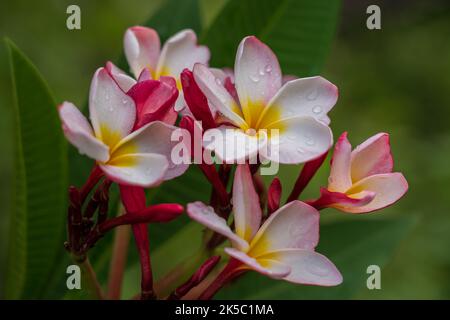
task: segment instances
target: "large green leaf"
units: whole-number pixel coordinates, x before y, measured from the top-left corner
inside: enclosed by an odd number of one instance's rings
[[[317,251],[329,257],[342,273],[344,280],[340,286],[334,287],[319,287],[295,285],[281,280],[273,280],[254,272],[249,273],[231,285],[222,290],[216,297],[226,299],[346,299],[354,298],[357,293],[366,286],[367,275],[366,270],[369,265],[377,265],[383,268],[387,263],[400,242],[413,225],[414,219],[399,219],[395,220],[344,221],[321,226],[321,238]]]
[[[67,150],[57,113],[56,105],[45,82],[32,64],[11,41],[6,40],[9,51],[15,100],[14,111],[16,121],[15,126],[15,172],[13,208],[11,214],[11,224],[7,273],[6,282],[6,298],[39,298],[41,293],[54,269],[58,250],[62,250],[62,238],[66,208],[67,172]]]
[[[237,46],[241,39],[248,35],[255,35],[270,46],[277,55],[284,73],[302,76],[314,75],[320,72],[325,60],[337,22],[337,17],[341,2],[337,0],[282,0],[278,1],[268,0],[230,0],[219,14],[208,30],[205,30],[200,41],[208,45],[212,54],[211,65],[216,67],[233,66]]]

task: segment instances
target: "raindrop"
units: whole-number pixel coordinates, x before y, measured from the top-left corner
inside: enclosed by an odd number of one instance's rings
[[[220,78],[216,78],[215,81],[218,85],[222,85],[222,82]]]
[[[259,82],[260,78],[259,80],[259,77],[255,76],[251,76],[250,74],[249,78],[251,81],[255,83]]]
[[[312,90],[307,96],[306,95],[307,100],[312,101],[316,100],[318,98],[319,92],[317,89]]]
[[[123,99],[122,102],[125,106],[128,102],[128,100],[127,99]]]
[[[305,151],[303,148],[299,147],[297,148],[297,152],[303,154]]]
[[[315,142],[312,138],[308,139],[307,138],[306,143],[307,145],[312,146],[316,143]]]
[[[265,72],[270,73],[272,70],[272,66],[268,64],[268,65],[265,66]]]
[[[320,106],[315,106],[314,108],[313,106],[312,112],[315,114],[320,114],[322,111],[322,107]]]
[[[258,73],[260,74],[258,75],[264,76],[265,74],[265,70],[264,69],[260,69]]]

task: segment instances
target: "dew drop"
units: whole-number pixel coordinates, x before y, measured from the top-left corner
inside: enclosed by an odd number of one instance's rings
[[[122,102],[125,106],[126,105],[128,104],[128,100],[127,99],[123,99]]]
[[[258,73],[259,73],[260,76],[264,76],[265,74],[265,70],[264,69],[260,69]]]
[[[305,151],[303,148],[299,147],[297,148],[297,152],[302,154],[306,152]]]
[[[260,81],[259,77],[255,76],[251,76],[250,74],[249,78],[252,82],[257,83]]]
[[[312,90],[307,96],[306,95],[307,100],[312,101],[316,100],[318,98],[319,92],[317,89]]]
[[[309,146],[313,146],[315,143],[315,141],[311,138],[306,140],[306,144]]]
[[[320,106],[315,106],[314,108],[313,106],[312,112],[315,114],[320,114],[322,111],[322,107]]]
[[[222,82],[220,78],[216,78],[215,81],[218,85],[222,85]]]
[[[265,72],[270,73],[272,70],[272,66],[268,64],[268,65],[265,66]]]

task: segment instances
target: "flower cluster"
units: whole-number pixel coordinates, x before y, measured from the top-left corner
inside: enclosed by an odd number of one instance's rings
[[[210,53],[208,48],[198,44],[193,30],[184,30],[169,38],[162,48],[156,30],[137,26],[127,29],[124,38],[124,50],[132,76],[110,62],[96,71],[91,82],[89,101],[89,121],[71,102],[64,102],[58,108],[65,136],[79,151],[96,161],[87,182],[80,188],[70,187],[69,196],[67,249],[78,262],[85,262],[90,248],[107,232],[120,225],[131,224],[139,254],[142,274],[140,298],[145,299],[163,298],[172,299],[190,298],[209,299],[228,282],[251,269],[272,278],[299,284],[327,286],[339,285],[343,279],[335,264],[314,250],[318,244],[320,209],[334,208],[347,213],[367,213],[389,206],[401,198],[409,187],[402,173],[394,173],[388,133],[378,133],[352,150],[346,132],[341,135],[334,147],[327,186],[322,188],[317,199],[299,201],[299,197],[323,163],[334,143],[328,114],[338,100],[338,88],[322,77],[299,78],[283,76],[276,56],[269,47],[253,36],[245,37],[238,46],[234,70],[210,68],[208,64]],[[172,272],[158,285],[154,285],[150,257],[148,223],[171,221],[184,212],[185,208],[177,203],[147,205],[146,188],[153,188],[186,172],[193,158],[212,187],[210,203],[195,202],[187,204],[186,211],[190,218],[206,227],[200,256],[205,260],[184,273]],[[263,165],[268,163],[304,165],[294,186],[283,205],[281,181],[275,177],[267,190],[261,178]],[[124,213],[116,217],[108,217],[109,190],[112,183],[118,184]]]

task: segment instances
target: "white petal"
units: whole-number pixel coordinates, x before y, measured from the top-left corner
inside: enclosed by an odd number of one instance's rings
[[[136,80],[131,77],[111,62],[107,62],[106,67],[106,68],[112,77],[117,83],[122,90],[122,91],[127,92],[130,88],[136,84]]]
[[[228,92],[223,85],[217,83],[216,78],[210,70],[205,66],[201,64],[195,64],[193,71],[194,79],[201,90],[206,97],[222,115],[228,119],[237,126],[241,127],[245,127],[246,125],[245,121],[243,120],[240,108],[232,97]]]
[[[236,234],[248,242],[249,243],[260,227],[262,215],[259,198],[258,193],[257,195],[253,182],[253,180],[248,164],[237,165],[233,186],[233,209]]]
[[[120,184],[147,187],[155,186],[162,182],[166,171],[168,167],[167,159],[163,156],[158,154],[126,154],[113,159],[104,165],[100,165],[101,168],[109,178],[115,182]]]
[[[133,132],[119,143],[116,149],[112,150],[112,159],[118,154],[136,153],[147,154],[159,154],[167,158],[168,164],[168,169],[165,176],[166,180],[176,177],[184,173],[189,166],[190,162],[186,161],[176,161],[173,156],[172,152],[176,146],[183,147],[186,152],[183,159],[190,160],[189,150],[190,144],[189,133],[184,129],[173,126],[160,121],[154,121]]]
[[[232,127],[220,126],[222,127],[207,130],[203,137],[204,148],[215,152],[216,157],[223,162],[230,164],[237,163],[244,164],[246,159],[254,159],[256,162],[256,157],[260,148],[265,148],[267,141],[267,135],[262,133],[259,136],[249,135],[240,129]]]
[[[333,139],[332,132],[329,127],[311,117],[295,117],[274,123],[268,130],[270,137],[267,152],[263,153],[264,157],[273,161],[286,164],[292,164],[303,163],[314,159],[322,155],[331,147]],[[279,130],[279,135],[273,130]]]
[[[162,49],[158,65],[157,75],[170,75],[179,80],[182,71],[187,68],[191,71],[195,63],[207,64],[210,57],[209,49],[205,46],[201,46],[197,45],[197,38],[195,32],[189,29],[187,30],[182,30],[167,40]]]
[[[375,198],[366,205],[358,207],[346,207],[340,210],[353,213],[365,213],[377,210],[391,205],[400,199],[408,190],[408,184],[402,173],[386,173],[384,174],[378,174],[362,179],[352,186],[347,192],[348,196],[357,195],[364,191],[370,191],[375,193]]]
[[[235,83],[241,105],[246,119],[247,119],[246,108],[248,103],[260,103],[267,104],[269,101],[281,87],[281,73],[278,59],[269,47],[253,36],[248,36],[243,39],[238,47],[235,64]]]
[[[308,116],[313,118],[326,124],[330,124],[330,120],[327,114],[336,103],[338,96],[338,91],[336,86],[322,77],[312,77],[293,80],[286,83],[273,98],[268,105],[262,122],[269,126],[272,117],[275,112],[280,119]]]
[[[310,250],[314,249],[317,245],[319,237],[319,212],[312,207],[302,202],[296,200],[287,204],[280,208],[269,217],[262,226],[251,243],[251,247],[249,254],[254,257],[258,257],[266,254],[270,252],[285,249],[305,249]]]
[[[333,263],[326,257],[314,251],[295,249],[289,250],[282,250],[260,258],[270,258],[288,266],[291,268],[291,272],[285,277],[283,279],[294,283],[301,284],[325,286],[335,286],[342,283],[342,276]]]
[[[89,102],[89,106],[90,116],[96,137],[106,144],[111,148],[118,142],[129,134],[133,128],[136,117],[136,108],[133,99],[125,94],[119,87],[109,74],[105,68],[101,68],[96,71],[91,84]]]
[[[155,72],[157,65],[160,49],[160,42],[159,37],[156,31],[150,28],[140,26],[136,26],[128,29],[125,34],[124,39],[124,51],[129,65],[136,79],[137,79],[145,68],[149,68],[151,72]]]
[[[393,168],[393,160],[389,140],[389,135],[386,133],[378,133],[356,147],[351,156],[351,173],[353,181],[355,182],[371,175],[392,172]]]
[[[249,246],[246,241],[238,236],[232,232],[224,218],[217,215],[214,211],[212,207],[206,205],[198,201],[193,203],[189,203],[187,206],[187,213],[191,219],[196,221],[210,229],[226,237],[232,242],[233,246],[242,251],[247,251]]]
[[[109,158],[109,147],[104,144],[93,135],[92,129],[86,118],[84,116],[75,105],[69,102],[64,102],[59,108],[59,113],[62,123],[63,130],[66,137],[79,151],[79,152],[99,161],[107,161]]]
[[[291,269],[290,267],[275,260],[267,259],[259,259],[257,260],[251,257],[244,253],[233,248],[225,248],[224,251],[232,257],[240,261],[245,264],[247,268],[268,276],[272,278],[279,279],[286,277],[290,273]]]
[[[345,193],[352,185],[352,181],[350,172],[351,164],[351,145],[347,138],[347,134],[345,131],[340,137],[336,143],[331,162],[330,175],[329,177],[328,190],[334,192],[341,192]]]

